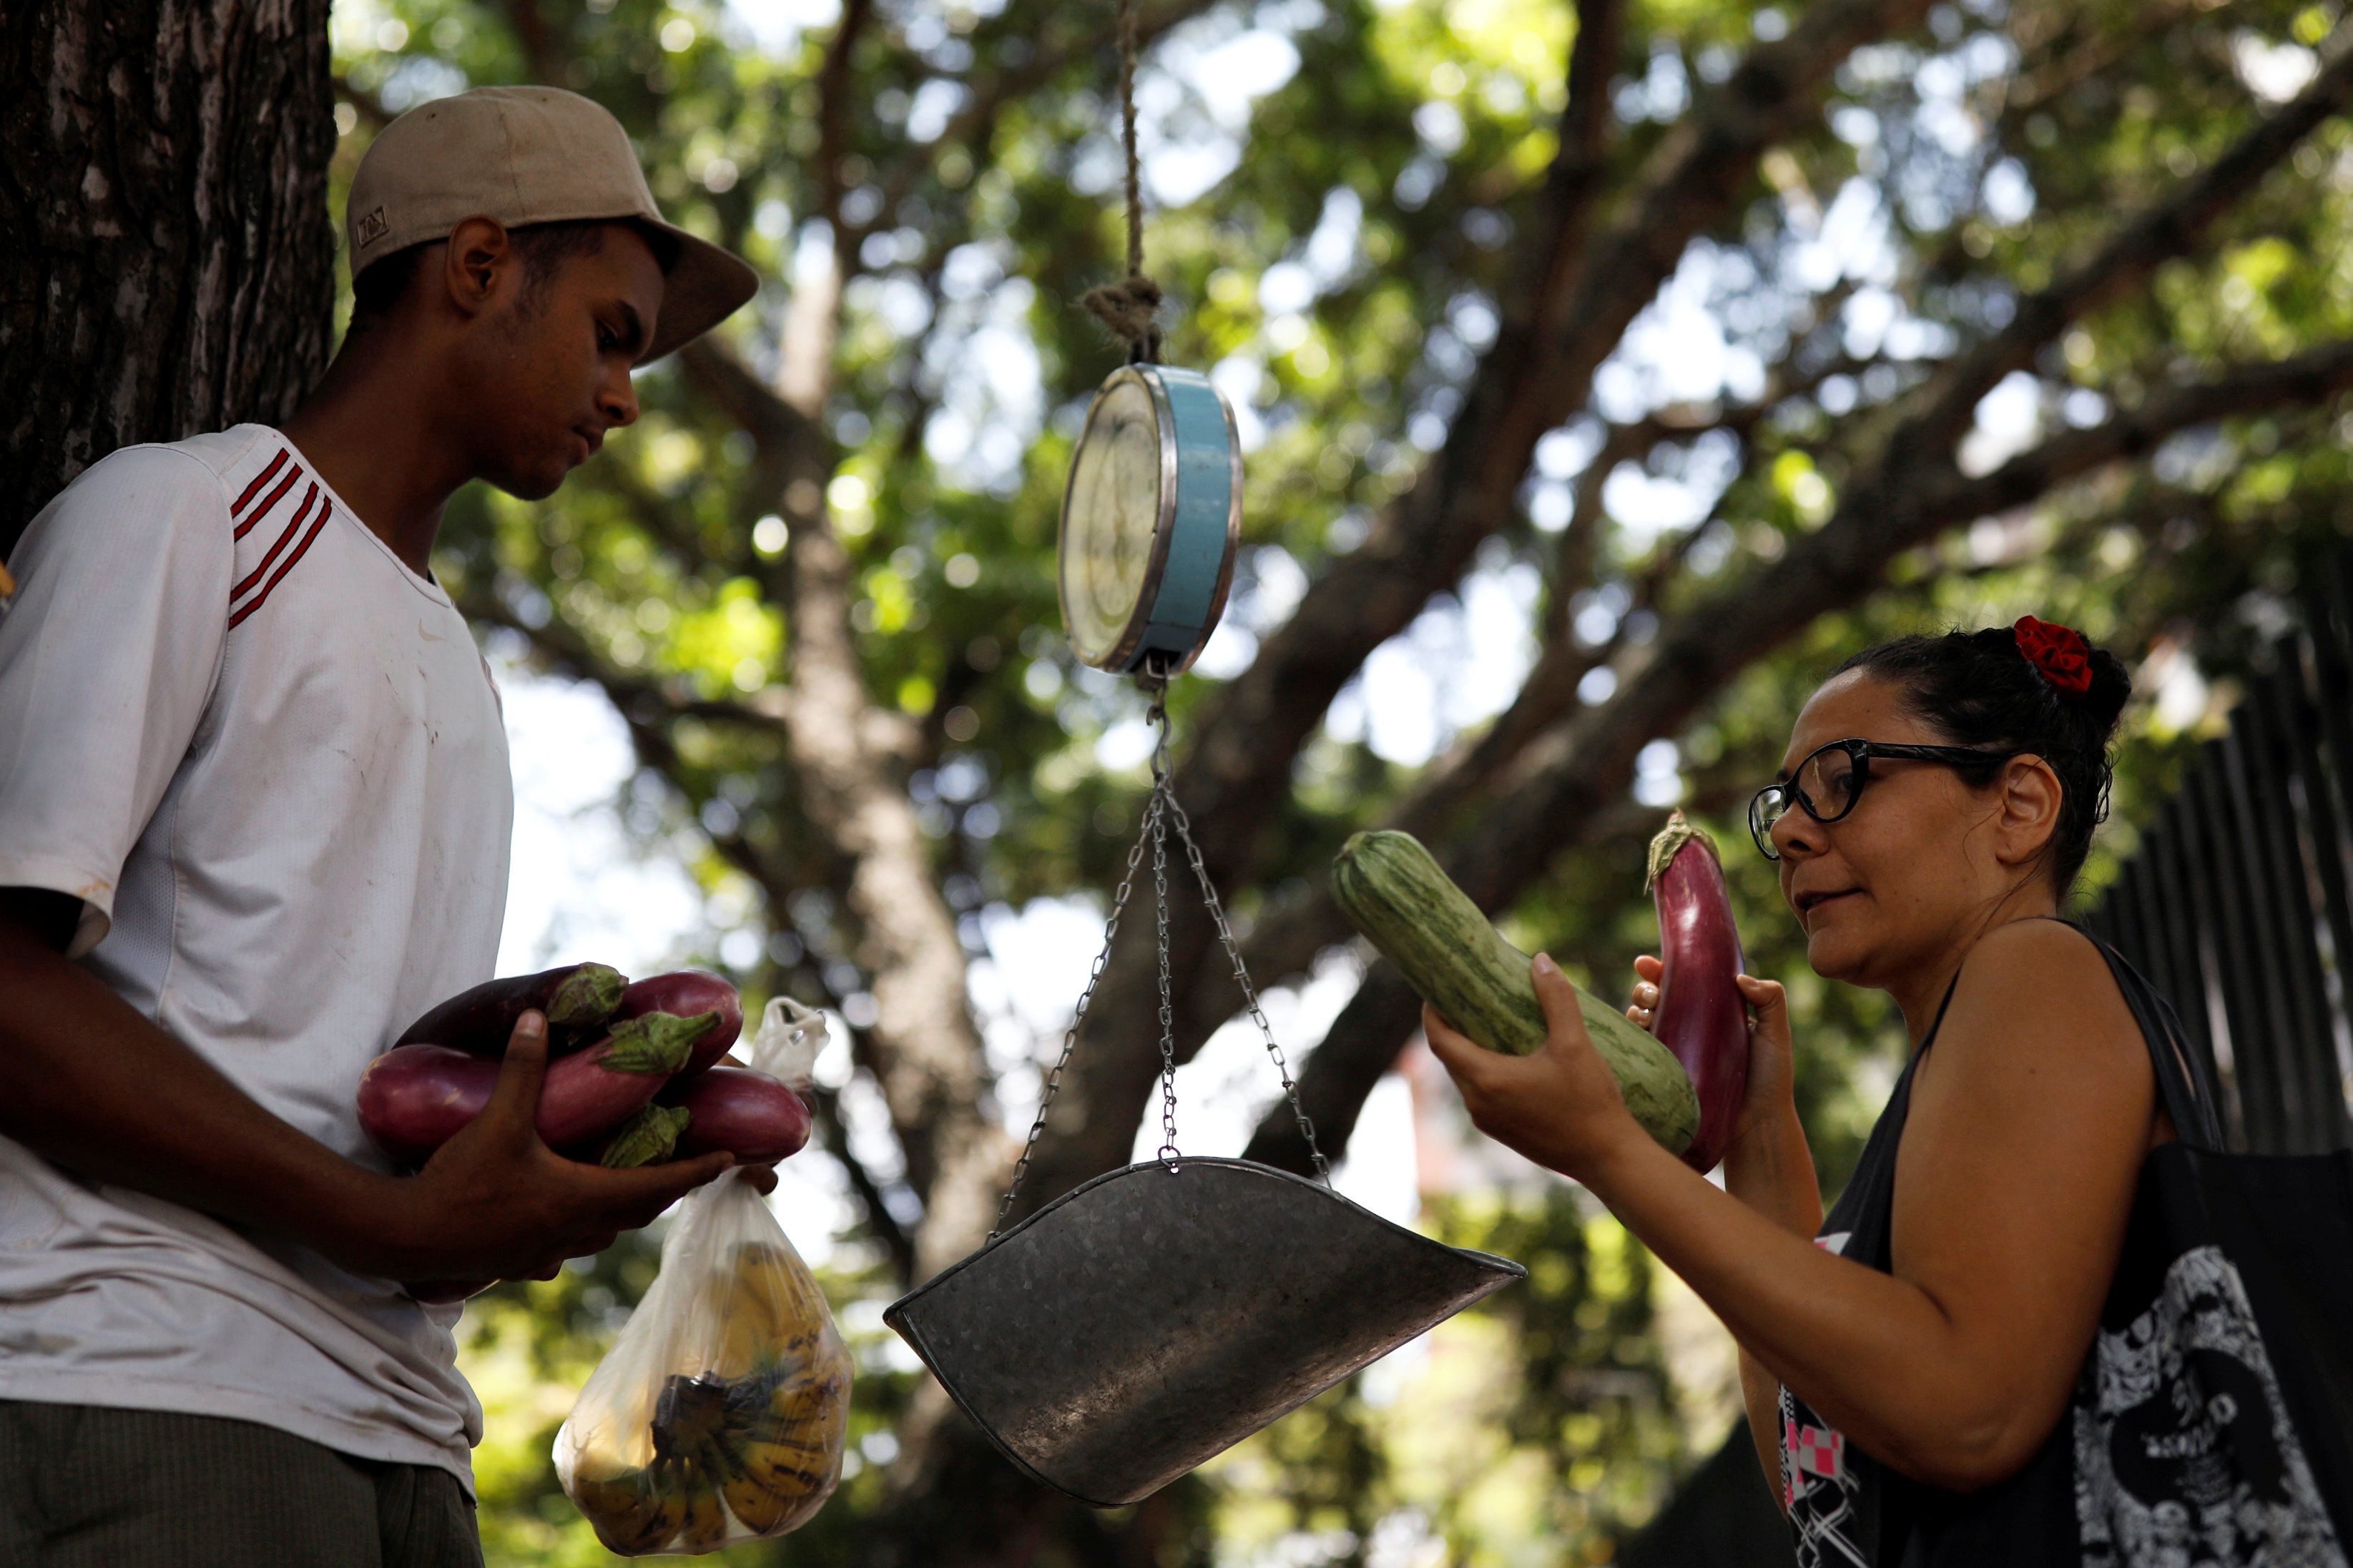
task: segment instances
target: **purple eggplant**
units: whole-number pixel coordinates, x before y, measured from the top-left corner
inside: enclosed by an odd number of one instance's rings
[[[697,1077],[718,1061],[739,1038],[743,1024],[742,1000],[737,990],[722,977],[705,971],[690,969],[648,977],[626,987],[610,1016],[614,1023],[660,1013],[684,1018],[707,1014],[715,1016],[712,1026],[694,1040],[688,1062],[679,1072],[681,1079]]]
[[[687,1060],[694,1038],[711,1026],[707,1015],[690,1018],[653,1013],[615,1025],[610,1036],[592,1047],[548,1064],[534,1119],[542,1140],[559,1148],[607,1135],[646,1105]],[[420,1165],[445,1142],[469,1124],[487,1104],[502,1068],[500,1061],[422,1042],[396,1047],[372,1061],[360,1082],[357,1098],[361,1126],[382,1149],[405,1164]]]
[[[411,1024],[396,1041],[396,1047],[427,1042],[496,1060],[502,1058],[517,1021],[526,1011],[538,1010],[548,1018],[551,1057],[599,1038],[601,1027],[626,995],[627,978],[607,965],[583,962],[533,974],[496,978],[439,1003]]]
[[[1713,840],[1675,811],[1649,852],[1651,884],[1661,929],[1662,973],[1652,1026],[1655,1035],[1688,1072],[1698,1100],[1699,1127],[1683,1155],[1684,1162],[1704,1173],[1717,1163],[1735,1132],[1746,1093],[1750,1053],[1746,1007],[1736,983],[1746,965],[1721,866]]]
[[[810,1131],[810,1114],[805,1103],[790,1089],[764,1073],[740,1068],[714,1067],[691,1081],[674,1082],[659,1095],[659,1103],[685,1110],[691,1118],[677,1142],[676,1157],[688,1158],[723,1150],[733,1154],[739,1163],[764,1164],[787,1158],[807,1145]]]

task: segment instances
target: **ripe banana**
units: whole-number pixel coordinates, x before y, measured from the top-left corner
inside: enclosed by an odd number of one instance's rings
[[[764,1244],[744,1244],[736,1249],[730,1261],[730,1283],[721,1316],[722,1340],[711,1369],[718,1375],[733,1378],[754,1374],[781,1364],[790,1364],[813,1340],[812,1325],[826,1321],[825,1303],[805,1274],[792,1266],[782,1251]]]
[[[633,1540],[641,1532],[659,1506],[659,1497],[649,1485],[644,1470],[632,1470],[599,1481],[575,1478],[573,1499],[608,1545]]]
[[[676,1543],[679,1549],[691,1553],[711,1550],[724,1541],[728,1532],[728,1520],[709,1471],[691,1459],[681,1463],[681,1495],[684,1500],[684,1517]]]
[[[751,1483],[790,1502],[828,1489],[839,1472],[839,1456],[838,1448],[807,1447],[788,1443],[752,1442],[733,1450],[742,1475]]]
[[[676,1534],[685,1516],[685,1499],[673,1483],[668,1464],[659,1463],[649,1469],[627,1471],[601,1482],[575,1479],[572,1496],[604,1543],[618,1555],[632,1556],[652,1552]]]
[[[738,1475],[728,1479],[722,1488],[723,1498],[731,1512],[748,1529],[760,1535],[769,1534],[783,1526],[795,1506],[794,1502],[760,1486],[745,1476]]]

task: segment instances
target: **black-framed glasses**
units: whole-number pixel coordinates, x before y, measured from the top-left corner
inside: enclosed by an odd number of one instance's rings
[[[1780,858],[1771,840],[1771,829],[1794,806],[1823,824],[1838,822],[1855,809],[1869,778],[1872,759],[1928,761],[1964,769],[1987,769],[2022,753],[2015,750],[1984,750],[1964,747],[1874,742],[1858,738],[1830,742],[1809,754],[1788,778],[1765,787],[1751,799],[1748,818],[1754,842],[1767,859],[1776,861]]]

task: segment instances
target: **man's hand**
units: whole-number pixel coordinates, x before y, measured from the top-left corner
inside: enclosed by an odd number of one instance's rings
[[[383,1215],[381,1254],[355,1262],[366,1271],[403,1279],[545,1278],[569,1258],[599,1253],[623,1231],[642,1227],[686,1193],[724,1173],[734,1162],[724,1152],[647,1167],[616,1170],[565,1160],[547,1148],[535,1131],[534,1113],[546,1065],[546,1026],[543,1015],[532,1011],[520,1019],[509,1043],[498,1085],[480,1116],[433,1155],[416,1177],[392,1182],[384,1200],[396,1211]],[[354,1251],[371,1253],[362,1237]]]

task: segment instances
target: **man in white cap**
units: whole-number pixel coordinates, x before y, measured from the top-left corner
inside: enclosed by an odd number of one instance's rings
[[[427,1006],[491,975],[502,921],[512,799],[497,695],[468,628],[427,565],[446,500],[472,479],[537,499],[638,413],[630,371],[712,327],[755,290],[748,266],[661,219],[619,124],[588,100],[547,89],[484,89],[414,109],[380,132],[354,177],[347,222],[358,310],[322,385],[282,430],[255,425],[113,454],[86,471],[36,519],[10,561],[21,590],[0,626],[0,1563],[327,1566],[478,1564],[470,1456],[482,1416],[454,1361],[455,1305],[427,1305],[398,1281],[547,1277],[724,1170],[727,1156],[617,1172],[560,1159],[533,1132],[545,1022],[527,1015],[490,1109],[414,1174],[399,1174],[359,1130],[353,1097],[364,1068]]]

